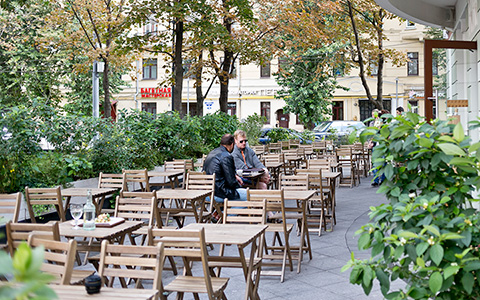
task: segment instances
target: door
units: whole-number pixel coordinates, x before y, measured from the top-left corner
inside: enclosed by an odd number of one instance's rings
[[[333,120],[344,120],[343,109],[344,102],[342,101],[334,101],[332,105]]]
[[[289,128],[289,114],[287,113],[283,113],[283,109],[281,109],[277,111],[277,119],[279,127],[288,128]]]

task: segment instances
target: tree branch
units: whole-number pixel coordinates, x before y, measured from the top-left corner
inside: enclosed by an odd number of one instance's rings
[[[80,25],[93,49],[95,50],[97,49],[95,45],[89,35],[80,17],[77,13],[74,7],[74,5],[71,0],[67,0],[67,2],[71,5],[73,13],[74,13],[75,18],[79,21]]]

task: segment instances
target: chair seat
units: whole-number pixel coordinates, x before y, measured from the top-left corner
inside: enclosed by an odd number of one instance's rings
[[[187,293],[207,293],[205,282],[205,277],[181,276],[177,276],[174,280],[165,287],[165,291],[175,292],[179,291]],[[226,288],[229,278],[224,278],[212,277],[211,280],[213,290],[216,295],[219,291],[223,291]]]
[[[273,223],[269,223],[267,228],[266,231],[269,232],[276,232],[283,231],[283,224]],[[291,232],[293,230],[294,224],[287,224],[286,229],[287,227],[287,232]]]
[[[78,270],[74,269],[72,273],[72,276],[70,281],[70,285],[80,285],[84,283],[85,278],[95,273],[95,271],[91,270]],[[52,282],[49,283],[54,284],[59,284],[61,283],[61,279],[60,277],[56,277]]]

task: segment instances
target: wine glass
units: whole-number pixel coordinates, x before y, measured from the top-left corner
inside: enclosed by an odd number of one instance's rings
[[[71,215],[74,219],[74,223],[75,227],[72,229],[77,229],[81,228],[78,226],[78,221],[82,215],[83,211],[83,205],[79,204],[70,204],[70,211]]]

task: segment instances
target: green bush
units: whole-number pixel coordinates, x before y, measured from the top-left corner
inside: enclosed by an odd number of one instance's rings
[[[480,179],[478,175],[480,164],[480,143],[472,144],[470,138],[465,136],[462,126],[458,124],[454,126],[443,121],[435,120],[430,124],[416,114],[409,112],[393,119],[391,115],[384,115],[385,124],[379,128],[369,127],[361,135],[362,142],[372,137],[378,144],[373,150],[372,161],[380,176],[384,174],[386,179],[377,192],[387,195],[388,203],[371,208],[370,221],[357,232],[360,236],[358,242],[359,249],[371,249],[371,259],[362,261],[353,258],[343,269],[351,268],[350,283],[362,285],[366,294],[370,293],[375,278],[379,281],[382,293],[388,299],[478,299],[480,295],[480,261],[479,257],[480,231],[480,218],[476,209],[472,209],[472,202],[479,200],[474,197],[474,191],[480,187]],[[392,281],[404,280],[406,288],[390,291]]]
[[[261,134],[263,126],[264,125],[266,121],[266,117],[260,116],[259,115],[255,113],[254,115],[251,115],[241,122],[240,121],[239,129],[244,130],[249,140],[249,145],[251,146],[258,145],[259,143],[259,138]]]

